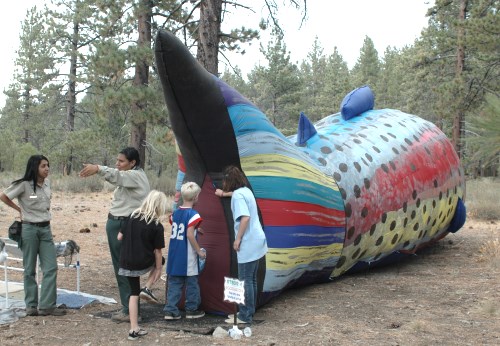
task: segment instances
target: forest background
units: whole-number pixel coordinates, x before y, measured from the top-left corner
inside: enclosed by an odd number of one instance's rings
[[[153,41],[159,29],[172,31],[190,47],[202,65],[234,87],[260,108],[274,125],[286,135],[295,134],[300,112],[304,112],[313,122],[338,111],[343,97],[356,87],[368,84],[375,94],[375,107],[398,109],[424,118],[436,124],[451,138],[468,176],[497,175],[500,161],[500,104],[499,95],[500,39],[499,0],[436,0],[427,12],[429,23],[413,44],[400,49],[388,46],[382,54],[376,50],[370,37],[366,36],[357,61],[351,69],[337,49],[327,55],[317,39],[313,42],[305,59],[298,63],[292,62],[277,15],[283,6],[292,7],[305,16],[307,12],[307,0],[263,0],[269,12],[257,28],[235,27],[224,33],[221,27],[226,11],[246,13],[252,9],[243,3],[218,0],[52,0],[47,7],[29,10],[23,23],[13,82],[5,92],[6,102],[0,113],[0,170],[3,176],[20,175],[29,155],[42,152],[49,157],[53,174],[62,176],[63,188],[76,192],[103,189],[99,180],[72,181],[82,163],[89,162],[113,166],[117,152],[123,147],[130,145],[140,148],[142,163],[149,176],[152,187],[173,193],[177,168],[175,141],[155,67]],[[257,40],[262,30],[271,30],[271,40],[260,49],[267,63],[254,67],[245,77],[237,67],[218,72],[219,61],[230,51],[243,51],[246,43]]]

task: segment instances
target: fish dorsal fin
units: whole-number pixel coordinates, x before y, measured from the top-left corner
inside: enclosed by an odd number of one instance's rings
[[[306,142],[317,133],[317,131],[314,126],[311,122],[303,112],[300,113],[300,114],[298,126],[297,141],[297,145],[301,146],[305,145]]]

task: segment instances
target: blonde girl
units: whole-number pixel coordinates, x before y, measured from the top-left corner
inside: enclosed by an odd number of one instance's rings
[[[120,266],[118,274],[127,278],[131,288],[131,294],[129,300],[129,305],[130,327],[128,338],[130,340],[134,340],[147,334],[145,330],[140,328],[138,324],[138,316],[139,296],[151,302],[157,303],[159,302],[150,289],[160,277],[162,272],[162,250],[165,246],[164,235],[164,229],[161,222],[167,212],[169,204],[166,195],[162,192],[153,189],[147,196],[139,208],[132,212],[131,216],[125,226],[118,234],[118,238],[121,242]],[[149,273],[146,285],[141,291],[140,284],[140,276]]]

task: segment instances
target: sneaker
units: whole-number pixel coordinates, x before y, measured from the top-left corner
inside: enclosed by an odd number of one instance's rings
[[[164,318],[166,320],[177,320],[181,318],[181,315],[176,315],[170,312],[166,312]]]
[[[138,331],[132,330],[133,331],[129,331],[128,340],[135,340],[139,338],[140,337],[147,335],[148,333],[147,331],[143,329],[139,329]]]
[[[146,287],[144,287],[141,291],[139,297],[149,302],[154,303],[159,303],[159,302],[158,298],[154,296],[154,295],[150,289]]]
[[[251,323],[246,321],[240,320],[238,317],[236,320],[237,325],[238,324],[248,324]],[[234,324],[234,314],[232,318],[229,318],[224,321],[229,324]]]
[[[38,316],[38,309],[35,307],[29,307],[25,309],[26,316]]]
[[[186,311],[186,318],[189,319],[194,319],[203,317],[205,314],[205,312],[201,310],[196,310],[194,311]]]
[[[117,323],[130,322],[130,318],[129,315],[124,313],[123,311],[120,311],[113,314],[112,313],[111,319],[112,321]]]
[[[39,309],[38,311],[38,315],[41,316],[62,316],[66,315],[66,310],[54,308],[50,308],[48,309]]]

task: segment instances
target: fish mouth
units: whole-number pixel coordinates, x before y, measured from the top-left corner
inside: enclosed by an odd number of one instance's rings
[[[186,46],[171,33],[161,30],[156,37],[155,46],[155,54],[157,67],[162,86],[172,128],[186,167],[185,181],[193,181],[202,186],[208,173],[213,182],[220,182],[223,169],[230,164],[240,166],[240,162],[236,138],[225,101],[216,77],[205,70],[193,56]]]

